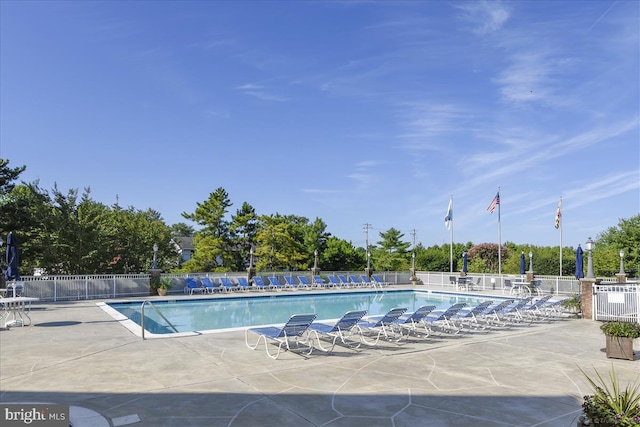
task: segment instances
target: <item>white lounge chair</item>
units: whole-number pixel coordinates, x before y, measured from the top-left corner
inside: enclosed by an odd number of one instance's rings
[[[293,351],[292,344],[295,344],[297,350],[304,347],[306,354],[310,354],[313,349],[310,340],[299,340],[308,329],[310,325],[316,318],[316,314],[294,314],[282,327],[274,326],[258,327],[245,330],[245,342],[248,347],[255,350],[259,344],[261,340],[264,340],[266,354],[273,359],[277,359],[281,351],[283,346],[289,351]],[[258,335],[258,339],[255,344],[249,344],[248,339],[249,331]],[[277,352],[273,355],[269,350],[269,339],[272,343],[277,345]]]
[[[454,316],[463,308],[466,306],[466,303],[462,302],[451,305],[449,308],[441,310],[434,310],[422,320],[430,329],[432,325],[438,326],[443,330],[449,332],[460,333],[460,328],[450,319]]]
[[[368,345],[376,345],[378,342],[381,336],[383,336],[388,340],[394,339],[395,341],[399,341],[402,337],[401,332],[398,338],[394,326],[398,321],[399,317],[407,311],[407,308],[403,307],[397,307],[388,311],[385,315],[368,317],[357,323],[356,327],[360,334],[362,341]],[[375,341],[367,341],[364,335],[376,335]]]
[[[436,309],[436,305],[425,305],[420,307],[413,312],[409,313],[405,313],[399,317],[396,323],[402,329],[407,331],[407,335],[412,333],[416,335],[420,326],[425,330],[425,337],[430,336],[430,330],[423,321],[426,316]]]
[[[352,348],[359,348],[362,342],[361,335],[358,333],[359,341],[355,347],[353,342],[349,341],[348,338],[354,335],[354,328],[367,312],[366,310],[347,311],[341,319],[337,320],[333,325],[320,322],[313,322],[309,327],[310,334],[315,335],[318,344],[318,348],[326,352],[331,352],[335,346],[338,339],[345,345]],[[324,348],[321,343],[321,337],[328,338],[331,342],[331,348]]]
[[[383,280],[377,275],[372,275],[371,278],[374,284],[378,286],[384,287],[388,286],[392,284],[391,282],[387,282]]]
[[[193,295],[194,292],[203,293],[207,290],[203,287],[199,286],[195,278],[186,278],[185,281],[186,286],[185,286],[184,290],[185,294]]]
[[[224,291],[220,285],[216,284],[213,283],[210,278],[206,277],[202,277],[201,276],[200,281],[203,287],[208,293],[212,294],[219,291],[222,292]]]

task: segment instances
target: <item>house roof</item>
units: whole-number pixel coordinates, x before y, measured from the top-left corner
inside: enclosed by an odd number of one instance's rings
[[[175,237],[173,238],[174,242],[178,245],[181,250],[188,250],[192,251],[194,250],[193,241],[193,237],[189,236],[178,236],[180,237]]]

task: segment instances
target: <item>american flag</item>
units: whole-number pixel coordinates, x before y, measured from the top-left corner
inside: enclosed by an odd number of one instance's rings
[[[500,204],[500,196],[499,192],[498,192],[487,209],[490,213],[493,213],[494,209],[495,211],[496,206]]]
[[[555,220],[555,227],[557,230],[560,226],[561,216],[561,207],[562,201],[561,198],[558,204]]]

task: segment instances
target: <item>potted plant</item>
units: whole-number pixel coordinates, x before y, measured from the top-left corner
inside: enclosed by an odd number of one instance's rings
[[[622,391],[612,364],[609,383],[596,371],[596,376],[592,378],[582,371],[593,390],[594,394],[584,396],[582,406],[584,415],[579,418],[578,426],[625,427],[640,426],[640,380],[631,383]]]
[[[604,323],[601,327],[602,332],[606,335],[606,354],[608,358],[616,358],[621,359],[634,360],[633,340],[640,337],[640,324],[633,322],[613,321]]]
[[[156,295],[165,296],[167,292],[172,286],[172,279],[169,277],[165,277],[157,278],[151,278],[150,287],[151,295]]]
[[[420,277],[419,279],[413,270],[410,279],[413,286],[421,285],[422,283],[420,279]]]
[[[562,303],[563,308],[569,313],[576,315],[576,317],[580,317],[582,309],[582,299],[580,294],[574,294],[573,296]]]

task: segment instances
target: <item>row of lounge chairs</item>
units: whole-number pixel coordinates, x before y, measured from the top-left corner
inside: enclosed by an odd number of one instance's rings
[[[205,294],[206,293],[212,294],[216,292],[247,291],[286,290],[306,289],[319,288],[343,288],[386,287],[392,283],[382,280],[378,275],[372,275],[371,279],[365,275],[358,276],[354,275],[347,276],[343,275],[333,275],[327,276],[327,282],[320,275],[313,275],[310,280],[305,276],[297,276],[297,281],[291,276],[284,276],[285,283],[281,283],[279,279],[274,276],[268,277],[268,282],[265,282],[262,277],[256,276],[252,278],[253,284],[250,284],[248,280],[244,277],[237,277],[235,284],[229,277],[220,277],[212,279],[207,277],[203,277],[199,278],[199,284],[197,278],[186,278],[184,292],[191,295],[195,293]]]
[[[497,325],[504,326],[525,321],[548,320],[561,313],[562,301],[550,301],[550,296],[545,296],[535,301],[530,297],[518,300],[510,299],[497,302],[487,301],[468,308],[465,303],[456,303],[445,309],[436,310],[436,305],[425,305],[412,312],[408,312],[406,307],[397,307],[390,310],[385,315],[367,316],[367,310],[348,311],[334,323],[316,322],[316,314],[295,314],[282,326],[253,327],[245,330],[245,341],[247,346],[254,350],[263,342],[268,356],[276,360],[283,349],[303,353],[309,355],[315,347],[324,352],[330,353],[338,343],[356,351],[361,345],[376,346],[381,338],[398,343],[412,335],[418,337],[427,337],[432,334],[434,327],[445,333],[457,334],[465,328],[487,328]],[[250,334],[258,334],[256,343],[249,342]],[[272,344],[276,347],[275,353],[269,350]]]

